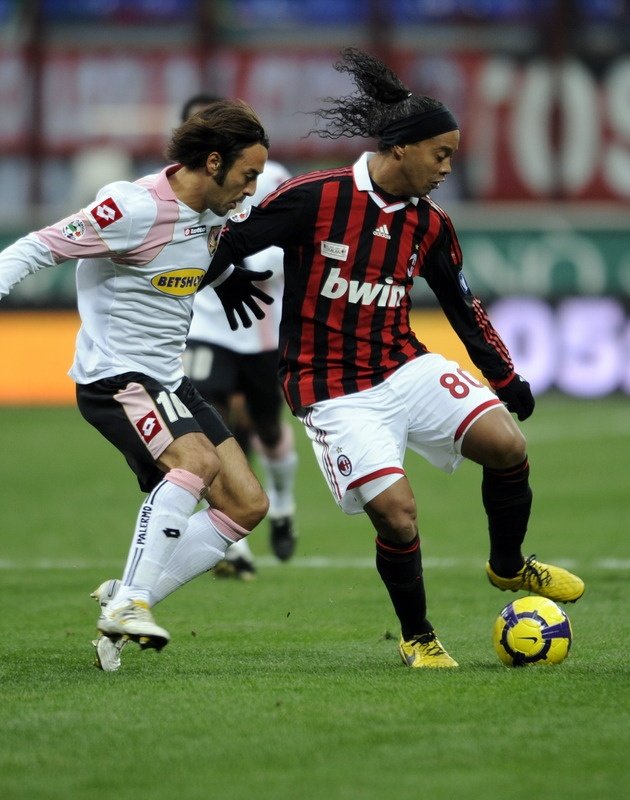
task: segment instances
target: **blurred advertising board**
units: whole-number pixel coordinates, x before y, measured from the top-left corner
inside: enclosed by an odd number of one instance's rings
[[[553,389],[579,398],[595,398],[618,392],[630,394],[630,315],[619,299],[608,297],[571,297],[554,304],[542,298],[512,296],[496,301],[488,309],[492,320],[510,349],[517,369],[529,380],[536,396]],[[72,362],[75,338],[79,325],[78,315],[72,311],[9,311],[0,314],[0,339],[3,343],[2,374],[0,381],[0,405],[36,405],[69,404],[74,402],[74,385],[67,373]],[[430,349],[454,359],[474,374],[479,375],[440,310],[426,309],[412,311],[412,326],[417,335]]]
[[[594,67],[574,57],[555,64],[537,56],[526,59],[461,51],[430,55],[399,49],[392,65],[415,91],[440,97],[455,113],[463,133],[458,168],[463,198],[477,200],[630,200],[630,58],[618,56]],[[306,135],[316,120],[308,113],[322,106],[322,98],[349,93],[349,77],[330,68],[339,55],[335,50],[265,50],[220,48],[207,55],[192,49],[122,51],[100,47],[84,50],[65,47],[46,50],[42,78],[42,126],[37,139],[42,158],[63,157],[91,144],[114,143],[141,157],[161,157],[168,131],[176,124],[182,101],[200,89],[245,99],[254,106],[269,129],[274,157],[285,162],[346,160],[355,156],[363,142],[345,139],[332,141]],[[0,101],[4,112],[0,121],[0,153],[23,154],[32,145],[31,116],[23,88],[29,84],[30,64],[23,50],[5,44],[0,47]]]
[[[531,227],[490,228],[472,227],[470,218],[459,229],[468,283],[488,308],[492,321],[510,349],[518,370],[526,375],[537,395],[554,389],[576,397],[601,397],[614,392],[630,393],[630,230]],[[67,375],[78,323],[74,309],[76,301],[73,264],[69,262],[26,278],[0,305],[0,336],[3,343],[3,378],[0,382],[0,404],[28,402],[72,402],[73,387]],[[454,357],[474,372],[462,347],[445,320],[424,280],[418,279],[414,291],[414,324],[417,335],[429,348]],[[8,244],[15,237],[8,237],[0,246]]]
[[[468,282],[477,296],[487,303],[501,297],[513,295],[557,299],[566,296],[605,296],[630,297],[630,225],[626,231],[614,228],[594,230],[580,229],[548,230],[517,226],[508,229],[457,226],[457,213],[453,214],[464,256],[464,267]],[[42,271],[26,279],[15,287],[10,295],[2,300],[1,308],[74,308],[76,300],[73,264],[69,262],[60,266]],[[414,299],[420,307],[435,305],[433,296],[423,280],[417,280]],[[0,250],[14,241],[21,233],[0,235]]]
[[[540,58],[520,59],[468,52],[427,55],[401,49],[392,65],[414,90],[440,97],[456,114],[462,130],[462,145],[451,180],[459,192],[434,198],[452,215],[462,244],[468,283],[491,311],[492,318],[537,394],[554,388],[575,396],[594,397],[630,389],[630,58],[617,56],[595,68],[576,58],[554,65]],[[321,49],[260,51],[222,48],[207,56],[192,49],[131,51],[112,48],[73,49],[63,47],[47,51],[42,88],[43,114],[37,143],[42,162],[60,163],[88,145],[112,144],[140,158],[161,161],[164,144],[184,99],[202,89],[249,100],[270,130],[272,157],[293,164],[325,165],[350,162],[372,142],[343,139],[331,141],[305,135],[316,121],[308,112],[322,106],[321,98],[349,93],[348,77],[330,69],[339,52]],[[0,403],[29,401],[10,394],[28,371],[31,383],[42,378],[46,384],[29,390],[32,402],[70,401],[73,387],[66,375],[76,331],[74,267],[68,263],[28,278],[0,303],[0,330],[4,350],[13,360],[0,383]],[[10,166],[29,155],[33,142],[26,92],[30,65],[22,50],[0,44],[0,157]],[[432,349],[450,352],[466,364],[466,357],[449,338],[450,332],[421,279],[413,296],[419,315],[417,334]],[[5,181],[21,225],[29,226],[29,216],[14,199],[27,195],[19,180],[28,181],[28,170],[19,167]],[[0,231],[0,248],[30,229]],[[50,364],[65,383],[50,394]],[[47,362],[46,378],[30,368],[31,358]]]

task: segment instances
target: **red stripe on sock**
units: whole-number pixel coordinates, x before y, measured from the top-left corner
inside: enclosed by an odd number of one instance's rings
[[[408,546],[402,546],[398,547],[387,544],[377,536],[375,540],[377,547],[388,552],[402,554],[411,553],[419,549],[420,544],[418,535]]]

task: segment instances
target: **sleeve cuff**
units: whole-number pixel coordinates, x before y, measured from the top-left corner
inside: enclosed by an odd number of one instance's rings
[[[221,285],[224,281],[228,279],[233,272],[236,267],[232,264],[223,272],[216,278],[212,281],[207,284],[210,288],[215,288]]]
[[[492,379],[488,379],[490,386],[494,389],[498,389],[502,388],[506,386],[515,378],[516,374],[515,372],[511,372],[507,377],[500,379],[496,380]]]

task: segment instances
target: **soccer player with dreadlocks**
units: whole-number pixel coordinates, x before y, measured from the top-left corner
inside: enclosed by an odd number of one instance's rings
[[[314,133],[331,138],[359,136],[378,140],[377,153],[365,152],[353,166],[315,172],[291,179],[248,213],[232,217],[224,231],[207,279],[220,286],[234,263],[273,244],[284,249],[285,286],[280,337],[280,377],[289,406],[305,426],[323,474],[336,501],[347,514],[366,512],[376,532],[376,565],[402,627],[399,651],[404,663],[413,668],[458,666],[438,640],[427,611],[415,497],[402,464],[407,447],[450,474],[465,457],[482,467],[481,496],[488,519],[490,545],[486,573],[490,583],[502,590],[524,590],[561,602],[575,602],[584,592],[583,580],[567,571],[522,555],[532,500],[525,438],[509,412],[525,421],[535,409],[529,384],[516,373],[508,351],[463,276],[461,251],[451,219],[429,196],[449,175],[461,136],[454,116],[440,101],[412,93],[384,63],[356,49],[346,49],[335,68],[352,76],[357,90],[349,96],[325,101],[328,106],[316,113],[327,125]],[[429,351],[409,327],[410,293],[415,276],[426,279],[451,325],[494,392],[452,361]],[[250,298],[242,306],[232,293],[223,292],[224,306],[233,326],[249,322]]]

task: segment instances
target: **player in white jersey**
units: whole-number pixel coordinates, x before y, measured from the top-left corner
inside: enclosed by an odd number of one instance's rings
[[[293,519],[295,511],[294,489],[297,460],[292,427],[282,418],[284,405],[277,376],[278,354],[278,337],[284,285],[283,251],[273,246],[245,260],[245,266],[253,270],[273,270],[272,278],[265,283],[265,290],[275,299],[265,317],[235,335],[228,323],[217,295],[211,292],[201,292],[196,296],[184,363],[186,372],[202,395],[220,412],[246,454],[254,447],[264,472],[264,483],[269,499],[270,542],[273,552],[283,562],[294,554],[296,539]],[[214,569],[216,575],[249,579],[255,575],[254,561],[247,540],[243,539],[229,548],[225,560]],[[292,175],[281,163],[268,160],[258,181],[256,193],[243,203],[243,207],[256,204]],[[182,122],[220,98],[206,93],[189,97],[181,111]]]
[[[77,385],[77,401],[82,415],[122,452],[147,496],[140,508],[120,588],[112,602],[102,606],[98,623],[97,658],[104,669],[117,669],[117,653],[125,641],[134,640],[142,647],[160,649],[171,639],[169,633],[155,622],[150,608],[192,578],[216,566],[230,544],[245,537],[267,513],[269,501],[236,442],[218,414],[203,399],[183,372],[182,357],[191,317],[194,295],[217,245],[223,217],[255,192],[257,179],[265,167],[269,142],[257,115],[246,103],[221,101],[174,130],[166,152],[173,163],[159,173],[133,182],[115,182],[104,187],[91,205],[44,229],[28,234],[0,253],[0,297],[27,275],[77,257],[77,300],[81,322],[71,374]],[[238,312],[243,286],[261,298],[246,269],[234,267],[216,289],[226,310]],[[202,497],[210,507],[195,511]]]

